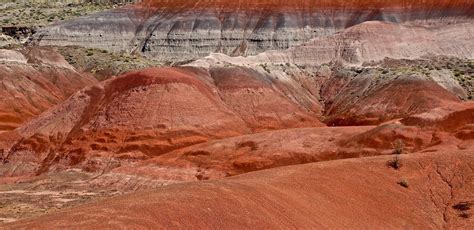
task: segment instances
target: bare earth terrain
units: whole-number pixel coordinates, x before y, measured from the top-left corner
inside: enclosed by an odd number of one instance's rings
[[[0,22],[10,24],[0,37],[0,212],[0,229],[100,228],[233,229],[304,228],[354,229],[470,229],[474,227],[474,17],[474,3],[466,0],[390,1],[230,1],[157,1],[132,4],[128,1],[78,4],[66,3],[10,2],[2,6]]]

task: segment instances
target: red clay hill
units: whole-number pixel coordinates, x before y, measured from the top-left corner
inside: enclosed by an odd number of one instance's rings
[[[11,149],[5,159],[8,163],[23,159],[30,159],[36,170],[43,171],[58,163],[70,166],[87,161],[88,157],[105,152],[110,152],[127,157],[140,159],[156,156],[180,148],[215,139],[252,133],[255,130],[262,130],[300,127],[323,126],[314,113],[303,108],[272,87],[271,83],[258,80],[255,76],[242,74],[238,85],[233,85],[231,80],[215,80],[219,82],[216,86],[213,78],[194,69],[162,68],[164,69],[149,69],[124,75],[84,89],[55,108],[44,113],[35,120],[14,131],[18,135],[22,137]],[[264,94],[266,100],[257,97]],[[220,78],[220,74],[215,74],[216,79]],[[248,109],[254,113],[244,113]]]
[[[384,0],[350,1],[311,0],[283,1],[204,1],[145,1],[138,5],[116,9],[49,25],[39,29],[30,40],[27,48],[0,51],[0,119],[0,204],[0,221],[12,221],[25,216],[43,216],[6,225],[0,228],[146,228],[152,226],[160,228],[470,228],[474,225],[471,207],[474,203],[474,123],[472,43],[473,2],[465,0],[388,1]],[[170,63],[173,67],[141,69],[99,82],[88,75],[79,73],[54,51],[34,45],[79,46],[138,55]],[[43,215],[54,208],[78,206],[59,212]],[[111,195],[116,197],[91,203],[85,201]],[[121,196],[115,195],[138,190],[148,190]]]
[[[51,49],[30,47],[14,50],[0,49],[0,81],[2,89],[0,91],[0,132],[14,129],[53,106],[61,102],[74,93],[86,86],[98,83],[92,76],[80,73],[67,63],[62,56]]]
[[[279,79],[251,68],[233,66],[221,67],[217,66],[207,70],[195,67],[148,69],[123,75],[81,90],[64,102],[10,133],[19,137],[12,147],[3,156],[3,161],[11,166],[24,161],[29,162],[26,168],[16,167],[14,171],[6,170],[1,173],[5,176],[29,174],[40,174],[48,171],[77,167],[89,171],[103,170],[106,166],[101,159],[113,158],[123,162],[138,161],[155,157],[160,162],[186,170],[191,167],[190,173],[197,176],[209,168],[210,178],[226,176],[266,168],[325,160],[388,153],[394,140],[401,138],[412,151],[420,151],[434,143],[431,136],[439,134],[436,130],[427,130],[399,125],[383,125],[371,131],[372,127],[310,128],[328,125],[377,125],[390,120],[404,118],[440,107],[465,109],[468,117],[472,112],[472,104],[463,105],[457,97],[428,78],[413,79],[397,77],[385,79],[383,84],[375,78],[368,80],[363,74],[357,77],[348,77],[345,83],[337,84],[339,72],[334,72],[318,81],[322,90],[311,91],[304,87],[306,81],[315,80],[314,75],[291,79]],[[469,137],[470,119],[464,119],[461,126],[448,130],[447,136],[460,135]],[[369,131],[369,140],[357,139],[357,135]],[[380,138],[385,141],[376,145],[364,145]],[[378,88],[366,87],[373,81],[380,82]],[[353,135],[356,146],[351,145]],[[178,150],[190,146],[190,149]],[[224,139],[239,136],[233,139]],[[273,132],[264,131],[281,130]]]

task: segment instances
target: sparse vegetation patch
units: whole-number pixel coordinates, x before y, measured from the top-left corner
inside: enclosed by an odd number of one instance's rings
[[[392,168],[396,170],[399,170],[402,166],[401,161],[399,156],[398,155],[396,156],[391,160],[390,159],[387,163],[387,166]]]
[[[405,188],[409,188],[409,184],[407,180],[406,179],[402,179],[402,180],[398,182],[399,185]]]
[[[474,205],[470,202],[461,202],[459,203],[454,205],[451,207],[457,211],[458,211],[458,216],[466,219],[471,217],[471,213],[468,212],[471,210],[471,206]]]

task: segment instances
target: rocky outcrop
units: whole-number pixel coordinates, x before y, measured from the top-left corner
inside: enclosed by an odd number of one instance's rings
[[[282,50],[302,44],[315,37],[323,37],[364,22],[373,20],[425,26],[459,23],[472,20],[473,3],[467,0],[449,1],[430,1],[421,3],[410,1],[346,1],[334,3],[330,1],[252,1],[145,1],[144,6],[124,8],[100,13],[60,23],[43,28],[35,36],[34,42],[43,45],[74,45],[118,51],[137,52],[162,60],[185,60],[203,57],[213,52],[219,52],[234,56],[243,55],[254,55],[271,49]]]
[[[437,107],[460,103],[462,99],[467,99],[466,95],[468,91],[461,86],[462,79],[458,81],[451,71],[439,64],[434,64],[438,70],[433,67],[425,68],[426,64],[410,68],[405,64],[387,66],[383,64],[364,68],[351,68],[325,65],[317,67],[310,65],[301,66],[288,63],[282,64],[266,62],[258,63],[251,62],[255,57],[231,57],[221,54],[216,54],[209,57],[190,63],[189,66],[203,66],[212,72],[216,70],[234,72],[238,75],[242,69],[253,74],[253,78],[262,78],[274,83],[273,85],[302,107],[324,117],[323,121],[329,126],[373,125],[414,114],[424,112]],[[242,99],[242,95],[232,98],[233,101]],[[461,66],[469,62],[459,62]],[[234,79],[226,79],[226,81],[237,81]],[[431,63],[428,58],[426,63]],[[464,73],[469,77],[469,72]]]
[[[36,31],[36,28],[20,26],[4,26],[0,28],[0,34],[2,34],[5,36],[10,38],[19,43],[23,43],[27,41]],[[9,44],[14,44],[13,42]]]
[[[18,42],[18,41],[11,37],[2,33],[0,33],[0,47],[3,47],[8,45],[17,44]]]

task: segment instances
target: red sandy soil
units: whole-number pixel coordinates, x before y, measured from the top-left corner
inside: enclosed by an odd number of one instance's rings
[[[8,60],[0,63],[0,99],[0,132],[15,129],[27,121],[66,99],[66,98],[86,86],[98,83],[93,77],[85,74],[81,74],[74,70],[64,59],[61,55],[49,49],[43,48],[23,48],[16,54],[20,56],[23,55],[25,63]],[[9,52],[4,50],[0,50],[0,52]]]
[[[112,170],[112,172],[148,178],[162,179],[166,178],[177,181],[202,180],[215,179],[269,168],[320,161],[363,156],[362,152],[343,153],[340,149],[337,142],[371,129],[373,127],[334,127],[285,129],[216,140],[192,146],[174,151],[137,164],[123,166]],[[168,168],[164,171],[158,168]]]
[[[260,171],[222,180],[172,185],[153,191],[136,193],[113,198],[29,220],[25,220],[5,225],[6,229],[29,228],[66,228],[71,229],[88,228],[146,228],[151,226],[158,228],[318,228],[336,229],[341,228],[428,228],[432,229],[449,228],[469,228],[474,226],[473,218],[464,218],[472,214],[468,204],[466,210],[462,211],[460,206],[474,202],[473,151],[453,150],[426,154],[406,155],[401,156],[402,167],[398,170],[388,167],[386,163],[391,160],[392,156],[353,159],[309,164]],[[408,189],[400,185],[403,180],[407,183]]]

